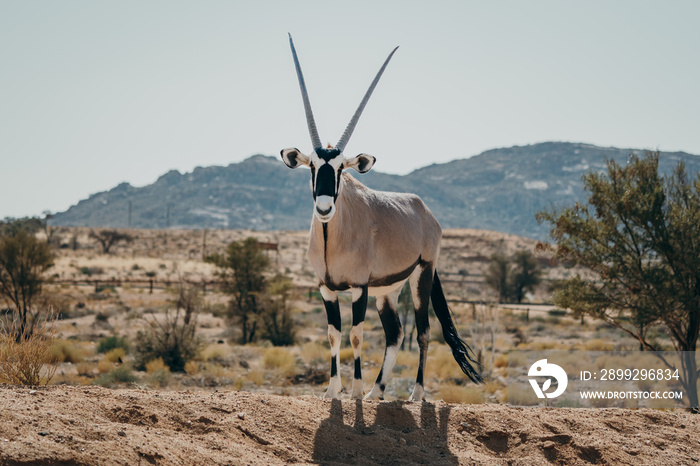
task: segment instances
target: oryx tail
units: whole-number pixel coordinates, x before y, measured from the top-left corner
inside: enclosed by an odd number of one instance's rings
[[[437,272],[435,270],[431,294],[431,299],[435,313],[442,327],[443,335],[445,342],[450,346],[453,356],[463,372],[475,383],[483,383],[483,379],[470,363],[471,360],[477,367],[481,365],[473,358],[471,349],[460,337],[454,324]]]

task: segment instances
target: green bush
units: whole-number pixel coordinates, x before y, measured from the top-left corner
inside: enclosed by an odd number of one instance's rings
[[[103,338],[99,342],[97,348],[97,353],[106,353],[116,348],[123,348],[128,354],[129,350],[129,344],[127,338],[124,336],[120,337],[115,335]]]
[[[131,384],[138,381],[138,377],[133,372],[132,367],[128,364],[122,364],[109,372],[101,376],[93,382],[95,385],[99,385],[105,387],[112,387],[118,384]]]

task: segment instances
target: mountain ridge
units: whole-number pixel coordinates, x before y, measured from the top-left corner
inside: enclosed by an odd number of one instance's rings
[[[373,171],[363,175],[353,175],[370,188],[387,191],[412,192],[421,196],[445,228],[475,228],[499,231],[539,239],[547,237],[547,225],[538,225],[534,217],[537,211],[547,208],[557,208],[585,201],[581,176],[591,170],[605,171],[605,160],[611,158],[622,164],[631,154],[643,155],[644,150],[601,147],[589,144],[562,142],[545,142],[531,145],[491,149],[472,157],[428,165],[401,176]],[[94,194],[52,217],[52,224],[68,226],[156,228],[242,228],[262,230],[289,230],[308,229],[311,219],[311,200],[308,170],[291,171],[276,157],[256,154],[242,161],[224,166],[197,167],[191,172],[167,171],[150,185],[136,187],[123,182],[109,190]],[[681,152],[661,152],[660,171],[667,175],[681,159],[692,176],[700,171],[700,156]]]

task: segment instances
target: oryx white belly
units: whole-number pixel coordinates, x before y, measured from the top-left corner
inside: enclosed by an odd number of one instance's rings
[[[405,279],[393,284],[385,286],[375,287],[368,287],[368,295],[373,297],[382,296],[386,295],[394,291],[403,287],[407,279]]]

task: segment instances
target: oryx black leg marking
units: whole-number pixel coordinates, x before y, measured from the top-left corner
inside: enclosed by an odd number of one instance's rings
[[[339,371],[340,362],[339,357],[341,334],[341,321],[339,305],[337,293],[330,290],[326,287],[321,285],[320,289],[327,315],[328,323],[328,336],[331,352],[331,374],[328,388],[325,395],[326,398],[337,398],[341,388],[341,381]]]
[[[424,378],[430,335],[430,329],[428,311],[434,271],[432,264],[426,263],[422,263],[411,276],[410,281],[415,312],[415,318],[417,334],[417,340],[419,348],[419,364],[414,389],[410,399],[412,401],[421,401],[425,399],[424,390]]]
[[[372,390],[366,397],[366,399],[383,399],[384,391],[391,372],[395,364],[400,345],[403,339],[403,332],[398,314],[396,311],[401,286],[398,289],[386,295],[377,298],[377,306],[384,331],[386,339],[386,346],[383,363],[377,379]]]
[[[352,393],[352,398],[361,399],[363,395],[363,388],[361,366],[361,351],[363,339],[363,328],[367,305],[368,293],[368,288],[366,286],[359,288],[354,288],[352,292],[352,328],[350,334],[350,341],[353,349],[354,361],[354,375]]]

